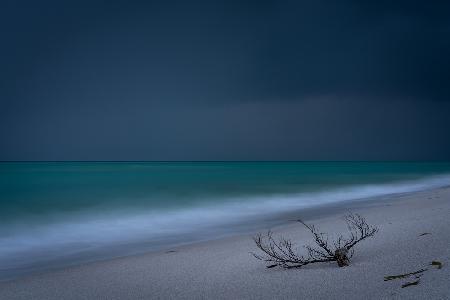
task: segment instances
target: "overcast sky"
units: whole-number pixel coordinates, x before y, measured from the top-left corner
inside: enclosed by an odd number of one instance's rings
[[[10,1],[0,3],[0,160],[393,160],[450,159],[450,2],[444,1],[364,1],[224,1]]]

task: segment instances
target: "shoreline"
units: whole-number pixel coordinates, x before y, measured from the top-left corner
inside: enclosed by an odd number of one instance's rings
[[[447,188],[441,186],[417,191],[400,192],[389,194],[366,197],[334,202],[318,204],[313,206],[297,209],[290,212],[277,212],[272,214],[251,219],[245,222],[230,224],[234,229],[218,231],[214,237],[210,235],[203,238],[198,238],[191,234],[183,241],[179,241],[170,243],[153,245],[150,247],[142,246],[151,243],[150,241],[143,241],[127,244],[111,246],[115,249],[109,252],[100,251],[89,253],[84,256],[82,255],[63,257],[55,260],[39,262],[33,265],[24,266],[23,268],[12,269],[5,272],[0,269],[0,283],[22,278],[84,265],[118,259],[155,253],[165,252],[172,249],[231,238],[236,238],[253,234],[264,228],[282,227],[289,226],[290,221],[301,218],[304,222],[333,215],[339,214],[343,215],[355,208],[362,207],[367,207],[371,205],[382,205],[383,200],[389,202],[405,195]]]
[[[339,298],[343,296],[356,299],[366,298],[424,298],[441,299],[450,293],[448,264],[450,260],[450,219],[450,187],[378,197],[374,199],[356,200],[303,210],[302,216],[297,212],[288,215],[272,228],[275,233],[294,237],[300,245],[311,240],[308,234],[297,224],[287,224],[287,220],[301,217],[306,221],[332,233],[346,228],[341,216],[348,210],[362,214],[371,223],[380,227],[380,232],[375,238],[361,243],[349,267],[339,268],[332,263],[316,264],[297,270],[266,269],[263,263],[252,258],[248,253],[257,250],[251,239],[252,234],[248,233],[182,245],[163,250],[93,262],[56,270],[50,270],[0,282],[0,298],[11,299],[41,298],[56,299],[106,298],[110,299],[129,298],[312,298]],[[399,274],[419,269],[432,260],[440,260],[445,266],[439,270],[430,269],[423,276],[419,285],[403,289],[399,285],[400,281],[383,282],[383,276]],[[343,289],[342,284],[348,281],[362,284],[351,284]],[[424,236],[418,236],[427,232],[432,233]],[[48,287],[53,287],[50,293]]]
[[[251,233],[265,227],[285,224],[290,219],[301,217],[305,219],[342,209],[361,201],[379,201],[387,195],[399,194],[445,186],[450,183],[450,165],[382,163],[325,163],[257,164],[253,166],[231,165],[226,164],[210,165],[205,169],[194,164],[188,167],[175,164],[170,168],[151,165],[108,165],[107,169],[89,165],[84,167],[64,164],[50,167],[11,166],[5,174],[17,175],[12,180],[18,188],[10,194],[4,193],[11,201],[3,203],[2,218],[0,257],[0,281],[29,274],[144,253],[210,240]],[[30,171],[33,175],[29,182],[20,180],[20,175]],[[52,182],[52,188],[41,183],[40,175]],[[33,181],[38,185],[33,193],[26,192]],[[69,181],[72,188],[71,193],[63,188]],[[167,192],[166,196],[158,198],[159,189]],[[136,180],[129,182],[123,180],[134,176]],[[149,178],[159,178],[154,182],[149,184]],[[25,204],[13,199],[27,199]],[[210,174],[209,179],[205,181],[204,174]]]

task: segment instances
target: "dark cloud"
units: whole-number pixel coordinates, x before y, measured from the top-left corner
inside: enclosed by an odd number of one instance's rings
[[[450,159],[450,145],[445,136],[450,126],[450,84],[450,6],[447,2],[385,1],[366,3],[359,1],[246,1],[200,2],[172,1],[150,2],[128,1],[5,1],[0,10],[2,45],[0,52],[0,159],[58,159],[132,159],[143,160],[198,159]]]

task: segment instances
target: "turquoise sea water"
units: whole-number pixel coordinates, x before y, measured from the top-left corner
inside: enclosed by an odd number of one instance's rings
[[[0,163],[0,277],[16,272],[37,269],[64,261],[82,262],[104,255],[124,255],[135,252],[160,248],[178,243],[213,238],[226,233],[231,234],[243,229],[242,224],[254,224],[273,215],[329,203],[418,190],[450,185],[450,162],[444,162],[116,162],[98,162],[12,163]]]

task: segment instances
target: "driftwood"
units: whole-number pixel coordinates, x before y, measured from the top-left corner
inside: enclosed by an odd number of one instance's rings
[[[407,282],[402,285],[401,288],[410,287],[408,286],[418,285],[420,281],[419,279],[416,280],[411,282]]]
[[[421,276],[423,275],[425,271],[428,271],[428,268],[422,268],[420,270],[408,273],[397,275],[384,276],[384,281],[388,281],[398,279],[404,279],[412,276],[416,277],[414,281],[405,282],[401,287],[403,288],[419,284]],[[429,264],[432,266],[436,267],[437,269],[441,269],[443,264],[439,261],[434,260]]]
[[[324,233],[319,232],[314,225],[310,225],[300,220],[296,220],[300,223],[312,234],[314,238],[315,246],[304,246],[307,253],[306,255],[300,255],[294,251],[294,246],[291,240],[281,237],[277,240],[273,237],[273,233],[269,230],[266,235],[258,234],[254,237],[255,244],[262,252],[262,254],[251,253],[254,257],[267,263],[267,268],[280,267],[288,269],[291,268],[299,268],[306,265],[314,263],[329,262],[336,261],[339,267],[348,266],[354,253],[354,246],[365,239],[372,237],[378,232],[378,228],[367,224],[366,220],[358,214],[351,214],[345,216],[346,221],[349,233],[348,236],[340,235],[333,241],[329,242],[328,236]]]
[[[424,268],[426,269],[421,269],[417,271],[409,273],[397,275],[386,276],[384,277],[384,281],[388,281],[390,280],[406,278],[415,275],[417,275],[424,272],[428,270],[428,269]]]

